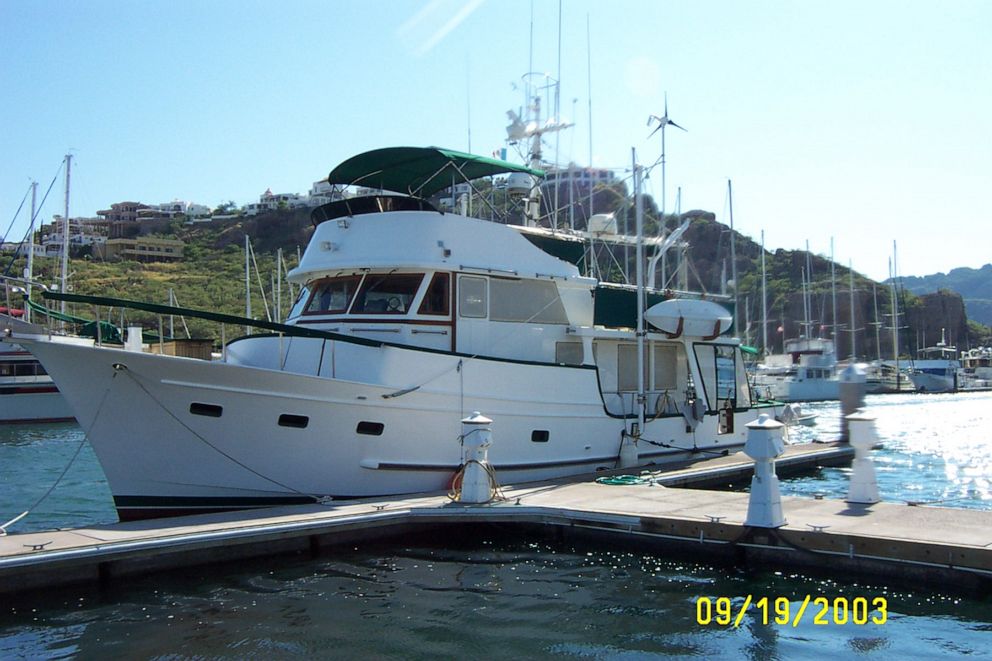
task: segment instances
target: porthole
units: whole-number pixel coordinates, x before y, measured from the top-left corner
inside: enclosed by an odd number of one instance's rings
[[[382,435],[384,428],[384,424],[378,422],[362,421],[358,423],[356,431],[358,434],[378,436]]]
[[[222,406],[195,402],[190,404],[189,410],[190,414],[218,418],[222,416],[223,408]]]
[[[303,429],[307,427],[309,422],[309,417],[305,416],[290,414],[283,414],[279,416],[278,422],[279,426],[297,428]]]

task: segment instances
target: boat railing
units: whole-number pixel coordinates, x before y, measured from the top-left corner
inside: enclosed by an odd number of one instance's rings
[[[208,311],[107,297],[44,291],[42,295],[44,300],[61,301],[86,306],[95,319],[101,319],[100,308],[113,308],[146,312],[157,318],[158,334],[149,334],[151,340],[158,343],[159,352],[164,354],[164,343],[174,340],[165,333],[165,319],[171,316],[179,316],[210,321],[220,324],[220,350],[226,354],[227,340],[227,327],[244,328],[246,335],[250,335],[252,330],[259,330],[283,337],[302,337],[335,340],[344,340],[350,343],[378,347],[387,343],[370,339],[310,328]],[[85,336],[94,338],[98,344],[121,344],[123,336],[121,329],[105,321],[98,322],[71,315],[65,315],[45,307],[33,301],[29,301],[34,310],[45,315],[50,325],[56,322],[70,323],[84,330]],[[117,332],[107,332],[110,327]]]

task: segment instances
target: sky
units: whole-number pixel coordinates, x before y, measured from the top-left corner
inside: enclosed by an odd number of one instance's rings
[[[663,114],[666,94],[670,118],[688,131],[666,128],[666,209],[707,209],[729,224],[728,181],[732,181],[734,228],[773,249],[809,249],[837,260],[878,281],[887,277],[895,240],[900,275],[923,275],[992,262],[989,236],[992,165],[992,2],[984,0],[925,1],[603,0],[336,0],[330,1],[0,0],[0,231],[19,241],[29,228],[27,209],[15,215],[32,180],[39,181],[39,200],[56,180],[40,216],[45,221],[64,210],[62,159],[72,153],[70,216],[89,216],[124,199],[156,204],[179,199],[214,206],[224,202],[250,203],[265,191],[304,194],[336,164],[361,151],[390,146],[440,146],[488,155],[506,145],[507,110],[524,106],[523,79],[560,81],[560,116],[576,126],[544,140],[547,160],[630,170],[633,149],[640,164],[655,164],[661,156],[660,132],[649,137],[648,116]],[[661,170],[656,165],[645,185],[660,203]]]

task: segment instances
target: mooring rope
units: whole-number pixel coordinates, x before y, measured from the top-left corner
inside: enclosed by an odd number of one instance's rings
[[[83,438],[79,443],[71,458],[56,480],[42,496],[33,504],[23,512],[14,518],[0,526],[0,536],[4,536],[7,534],[6,529],[27,516],[44,501],[48,498],[48,497],[60,483],[77,459],[83,447],[87,441],[89,434],[96,422],[103,407],[110,389],[108,384],[102,396],[93,419],[88,429],[84,430],[83,434]]]
[[[168,415],[201,442],[228,460],[260,478],[296,494],[310,498],[319,503],[323,501],[322,497],[312,494],[303,492],[293,487],[261,473],[242,462],[213,444],[185,423],[151,393],[130,370],[127,366],[116,362],[113,367],[118,373],[122,372],[130,377],[139,388]]]

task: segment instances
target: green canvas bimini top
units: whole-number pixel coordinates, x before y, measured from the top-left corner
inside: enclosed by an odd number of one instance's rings
[[[543,171],[499,160],[436,147],[392,147],[369,151],[349,158],[333,169],[328,176],[328,183],[334,185],[355,185],[392,191],[426,198],[455,184],[484,177],[507,173],[520,172],[543,178]]]

